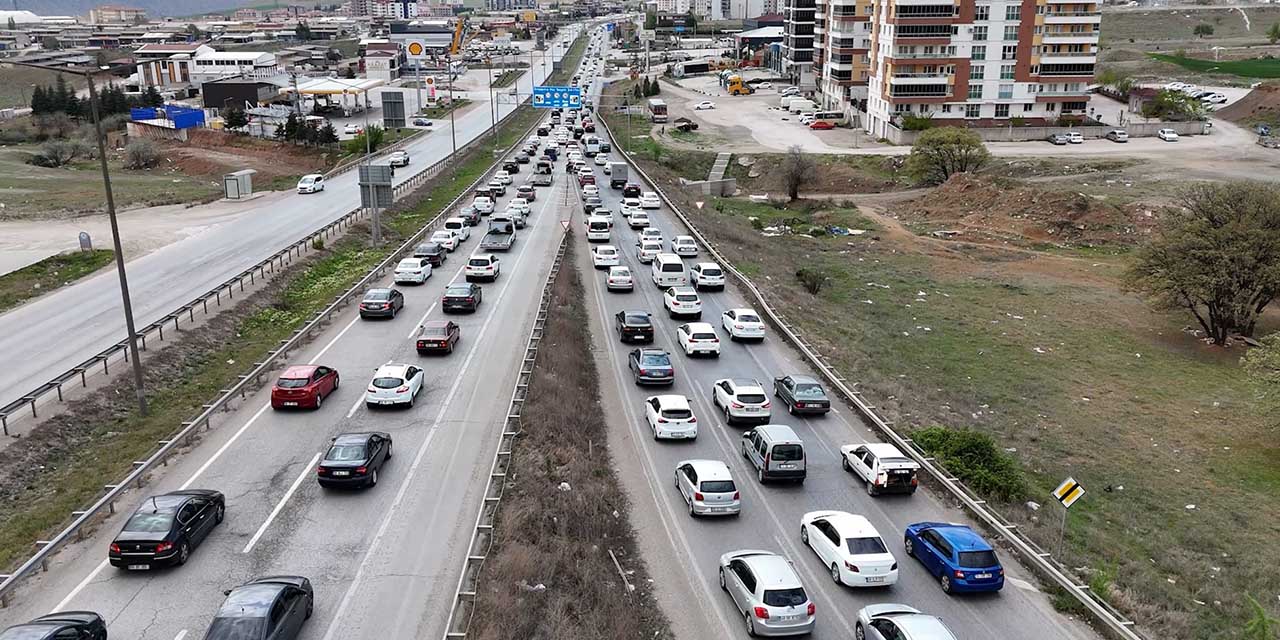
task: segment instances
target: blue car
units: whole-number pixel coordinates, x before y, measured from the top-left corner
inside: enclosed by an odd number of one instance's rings
[[[957,524],[934,522],[922,522],[908,525],[905,532],[904,543],[906,553],[916,558],[939,580],[942,590],[946,593],[999,591],[1004,585],[1004,571],[992,546],[968,526]]]

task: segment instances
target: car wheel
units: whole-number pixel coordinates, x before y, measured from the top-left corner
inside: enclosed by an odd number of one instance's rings
[[[907,555],[913,557],[915,556],[914,551],[914,545],[913,541],[909,538],[904,538],[904,548]]]
[[[848,460],[847,456],[842,455],[841,458],[842,469],[847,472],[851,472],[851,466]]]
[[[305,619],[312,617],[314,604],[314,598],[309,595],[307,602],[307,606],[305,615]]]
[[[762,468],[757,468],[757,475],[758,481],[763,485],[766,481],[765,476]]]
[[[789,414],[793,416],[797,415],[796,410],[794,405],[790,403],[787,403],[788,410]]]
[[[809,547],[809,536],[808,531],[806,526],[802,525],[801,528],[800,535],[802,543]]]
[[[869,481],[865,481],[866,491],[868,495],[873,497],[877,496],[878,492],[873,483]]]
[[[747,632],[750,637],[756,637],[757,635],[756,630],[754,626],[754,619],[751,612],[749,611],[744,614],[746,621]]]
[[[408,406],[409,408],[413,408],[415,406],[416,402],[416,394],[412,392],[410,398],[408,402]]]
[[[719,584],[722,590],[727,591],[727,587],[725,579],[724,569],[720,567],[719,572]]]
[[[372,487],[376,486],[378,481],[378,471],[375,467],[372,471],[368,485]]]
[[[691,518],[697,518],[698,516],[692,501],[689,501],[688,505],[689,507],[689,514]]]
[[[940,587],[944,593],[950,594],[952,589],[950,577],[945,573],[940,577]]]
[[[224,521],[225,515],[225,505],[218,505],[215,511],[215,523],[220,523]]]
[[[178,557],[176,564],[181,565],[185,565],[189,557],[189,546],[187,542],[183,542],[180,547]]]
[[[702,317],[702,312],[700,311],[694,315],[695,320],[696,320],[700,321]]]
[[[393,443],[389,443],[387,449],[386,460],[390,460],[392,458],[393,454]]]
[[[866,633],[863,626],[861,622],[857,622],[855,629],[855,640],[866,640]]]
[[[332,392],[336,392],[340,385],[340,378],[339,376],[335,376],[335,378]]]
[[[315,402],[315,409],[318,410],[322,407],[323,398],[323,394],[317,392]]]

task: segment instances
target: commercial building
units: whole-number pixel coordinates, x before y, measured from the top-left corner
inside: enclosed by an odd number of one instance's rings
[[[116,5],[104,5],[89,10],[89,20],[91,24],[137,24],[146,22],[147,18],[145,9],[135,8]]]

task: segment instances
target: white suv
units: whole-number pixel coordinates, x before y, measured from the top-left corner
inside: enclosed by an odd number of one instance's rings
[[[725,286],[725,276],[723,270],[715,263],[705,262],[707,263],[697,263],[691,266],[690,271],[690,282],[693,287],[698,290],[707,289],[717,289],[722,290]]]
[[[645,417],[655,439],[697,439],[697,421],[685,396],[679,395],[659,395],[650,397],[645,400]]]
[[[702,313],[702,303],[696,291],[690,287],[672,287],[667,289],[664,295],[664,305],[671,317],[684,316],[692,316],[700,320]]]
[[[718,379],[713,385],[713,404],[722,410],[727,424],[750,421],[764,423],[768,423],[771,417],[771,404],[764,389],[757,380],[746,378]]]
[[[388,363],[381,366],[377,369],[367,389],[365,398],[366,404],[370,408],[383,405],[405,404],[412,407],[423,387],[425,375],[422,369],[412,365]]]
[[[712,324],[701,322],[681,324],[677,329],[676,334],[677,342],[689,357],[697,354],[707,354],[719,357],[720,351],[720,343]]]
[[[471,256],[464,268],[465,279],[469,282],[482,279],[493,281],[497,279],[500,273],[500,262],[499,258],[491,254],[476,254]]]

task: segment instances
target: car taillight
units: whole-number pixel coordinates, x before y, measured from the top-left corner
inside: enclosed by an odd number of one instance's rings
[[[405,385],[398,388],[396,390],[397,393],[404,393],[409,391],[409,386]]]
[[[965,574],[964,573],[964,572],[959,570],[955,570],[953,573],[955,578],[959,579],[963,579]]]
[[[883,473],[878,473],[872,483],[878,486],[883,485],[887,482],[887,475]]]
[[[731,407],[735,409],[740,409],[744,407],[744,405],[737,402],[731,402]]]
[[[157,545],[155,549],[156,553],[162,553],[169,550],[173,549],[173,543],[165,541],[167,542],[161,542]]]
[[[366,474],[368,470],[366,466],[360,466],[355,469],[356,474]]]
[[[426,341],[419,340],[417,343],[417,348],[421,348],[426,346]]]
[[[732,499],[737,500],[741,499],[740,498],[740,492],[736,491],[735,492]]]
[[[807,614],[811,616],[815,614],[816,610],[816,605],[810,601],[807,608]]]
[[[696,423],[697,421],[696,417],[692,416],[691,416],[688,421],[690,423]]]
[[[117,553],[117,554],[121,553],[121,547],[116,543],[111,543],[109,548],[111,553]]]
[[[473,303],[475,301],[473,297],[468,297],[464,300],[469,303]]]
[[[1001,569],[998,569],[998,575],[1002,577],[1004,576],[1004,572],[1003,568],[999,568]]]
[[[762,406],[762,408],[767,409],[771,408],[771,402],[769,401],[765,401]]]
[[[648,370],[642,368],[638,370],[639,375],[648,375]]]
[[[321,466],[317,466],[316,471],[317,475],[323,475],[327,473],[327,469],[325,467]]]
[[[737,329],[741,330],[745,328],[743,325],[739,324],[735,324],[734,327]]]
[[[855,573],[860,573],[858,566],[851,563],[847,561],[844,562],[846,568],[851,571]]]
[[[657,422],[661,424],[664,424],[668,422],[665,418],[660,418],[662,417],[658,418]]]
[[[758,606],[754,608],[754,615],[759,619],[769,619],[769,613],[766,607]]]
[[[695,500],[700,501],[704,500],[704,495],[700,492],[695,492],[694,497]]]

